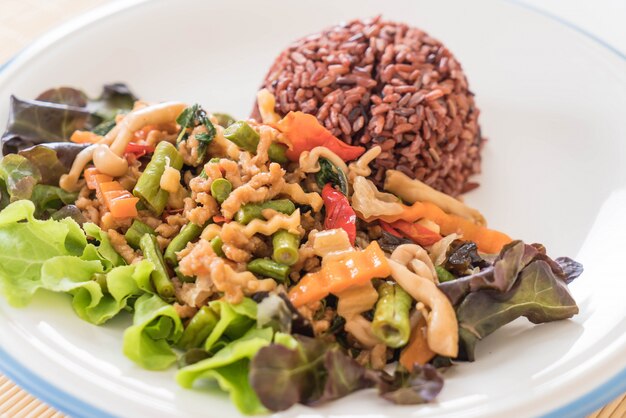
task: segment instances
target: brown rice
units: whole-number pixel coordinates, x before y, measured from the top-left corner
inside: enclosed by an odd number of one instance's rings
[[[297,41],[280,54],[268,73],[262,87],[266,88],[276,96],[276,111],[281,115],[298,110],[313,114],[336,136],[348,143],[370,146],[381,145],[383,151],[373,163],[373,179],[380,186],[386,169],[395,168],[448,194],[457,195],[477,185],[467,182],[470,175],[480,172],[480,151],[483,141],[477,120],[479,113],[461,66],[446,47],[421,30],[377,17],[366,21],[356,20],[335,26]],[[255,109],[252,116],[258,119],[258,113]]]

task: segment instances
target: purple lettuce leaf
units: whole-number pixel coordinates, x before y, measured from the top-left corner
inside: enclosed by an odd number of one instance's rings
[[[460,303],[465,296],[480,289],[492,289],[504,292],[510,289],[516,281],[517,276],[524,266],[526,261],[529,257],[528,253],[532,251],[522,241],[514,241],[503,248],[499,256],[495,261],[493,265],[484,268],[477,273],[442,283],[438,285],[439,289],[450,299],[453,305]]]
[[[251,361],[249,379],[251,386],[264,406],[273,411],[282,411],[298,403],[309,405],[316,405],[340,398],[359,390],[369,388],[377,388],[381,396],[392,402],[400,404],[415,404],[432,401],[443,388],[443,378],[433,366],[418,367],[411,373],[404,371],[397,371],[392,375],[382,371],[371,370],[361,365],[345,353],[339,346],[316,339],[300,336],[295,336],[298,346],[292,349],[279,344],[275,344],[262,348]]]
[[[404,370],[397,370],[392,376],[382,372],[381,383],[378,385],[381,396],[386,399],[396,404],[406,405],[424,403],[433,401],[442,390],[444,383],[443,378],[434,366],[427,364],[423,366],[416,364],[412,372]]]
[[[131,110],[136,98],[124,84],[112,84],[104,86],[100,96],[94,99],[90,99],[82,91],[69,87],[62,87],[48,90],[39,95],[35,100],[23,100],[11,95],[8,124],[2,138],[2,154],[14,153],[37,144],[53,142],[67,142],[74,130],[91,130],[104,123],[112,121],[118,112]]]
[[[491,289],[477,290],[467,295],[456,309],[457,319],[459,323],[460,351],[457,359],[473,361],[476,343],[506,324],[518,318],[523,316],[535,324],[570,318],[579,312],[575,301],[571,295],[564,280],[553,271],[549,263],[543,260],[535,260],[524,268],[510,290],[503,292]]]
[[[11,202],[24,199],[30,199],[34,188],[42,178],[40,170],[26,158],[15,154],[11,154],[4,157],[0,160],[0,177],[3,181],[9,196]]]
[[[42,175],[41,184],[58,186],[59,178],[68,172],[75,157],[81,150],[85,148],[84,144],[64,143],[49,143],[51,144],[39,145],[22,150],[18,154],[28,159],[34,165],[38,168]]]

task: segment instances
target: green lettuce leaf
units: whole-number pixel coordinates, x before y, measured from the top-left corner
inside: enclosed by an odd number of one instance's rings
[[[27,200],[21,200],[11,204],[0,213],[0,292],[4,294],[10,304],[17,306],[27,305],[38,288],[42,287],[41,276],[41,270],[43,263],[54,257],[67,255],[80,256],[87,244],[85,235],[76,222],[68,218],[60,221],[49,220],[43,221],[34,218],[35,207],[33,203]]]
[[[238,339],[226,345],[212,357],[183,368],[177,373],[176,380],[183,388],[192,388],[197,381],[204,380],[215,380],[222,390],[230,393],[231,400],[243,414],[255,414],[266,413],[267,409],[263,406],[249,382],[248,373],[250,361],[260,349],[270,344],[273,332],[271,328],[258,329],[253,328]]]
[[[205,350],[211,352],[215,352],[223,347],[229,342],[237,339],[244,335],[248,330],[256,324],[257,305],[252,299],[244,298],[242,302],[238,304],[231,304],[227,302],[219,300],[210,302],[209,306],[213,311],[219,315],[219,320],[216,325],[207,338],[204,345]]]
[[[136,300],[134,307],[133,325],[125,331],[123,339],[123,352],[130,359],[145,369],[154,370],[160,370],[165,369],[176,362],[177,357],[171,346],[181,337],[183,330],[183,325],[176,311],[173,306],[165,302],[156,295],[144,294]]]
[[[107,232],[102,231],[95,223],[84,223],[83,228],[87,236],[95,239],[99,244],[96,246],[97,254],[107,270],[111,267],[125,265],[126,263],[122,257],[116,252],[109,239]]]
[[[78,195],[78,193],[67,192],[59,187],[40,184],[34,186],[30,200],[35,203],[36,209],[35,215],[37,218],[48,217],[60,209],[64,206],[75,202]]]
[[[58,256],[47,261],[43,264],[41,272],[43,288],[57,292],[64,292],[72,295],[72,305],[77,315],[84,320],[94,324],[99,325],[109,320],[126,307],[129,298],[144,293],[138,284],[148,280],[154,266],[149,261],[145,260],[133,265],[116,267],[105,274],[102,264],[99,260],[85,260],[70,256]]]
[[[502,326],[522,316],[528,319],[534,324],[570,318],[579,312],[575,301],[571,295],[564,280],[556,275],[547,261],[537,259],[524,268],[512,288],[504,293],[492,290],[478,290],[466,296],[456,310],[459,325],[460,349],[459,359],[474,360],[474,352],[476,343]]]

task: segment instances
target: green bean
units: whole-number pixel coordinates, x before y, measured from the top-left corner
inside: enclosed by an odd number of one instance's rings
[[[194,316],[189,322],[177,344],[177,346],[183,349],[188,349],[200,347],[213,330],[218,322],[220,317],[208,306],[203,306]]]
[[[261,203],[251,203],[243,205],[235,215],[234,219],[239,223],[246,225],[254,219],[263,219],[262,211],[265,209],[271,209],[284,214],[291,215],[296,209],[294,203],[287,199],[280,199],[278,200],[272,200]]]
[[[160,188],[160,179],[168,164],[175,169],[180,170],[183,164],[183,159],[172,143],[163,141],[158,144],[155,150],[152,158],[141,175],[133,191],[134,195],[140,198],[143,203],[156,215],[161,215],[167,203],[169,194],[168,192]]]
[[[231,125],[237,121],[234,118],[228,114],[222,113],[214,113],[211,115],[217,119],[218,126],[219,125],[225,128],[229,127]]]
[[[180,269],[178,266],[174,268],[174,271],[176,275],[181,282],[192,283],[196,281],[195,277],[192,277],[184,275],[180,270]]]
[[[171,266],[175,266],[178,265],[178,259],[176,253],[184,249],[189,242],[193,241],[199,237],[203,230],[203,227],[202,227],[190,222],[182,228],[178,235],[172,239],[166,249],[164,256],[165,261]]]
[[[211,184],[211,195],[215,198],[217,202],[221,204],[227,199],[231,192],[233,188],[231,182],[223,178],[219,178],[214,180]]]
[[[268,259],[255,259],[247,264],[247,269],[251,272],[259,275],[265,277],[270,277],[275,279],[283,283],[287,282],[289,277],[290,267],[284,264],[278,263],[272,260]]]
[[[457,279],[456,278],[456,277],[442,266],[435,266],[435,270],[437,274],[439,282],[441,283],[449,281]]]
[[[173,299],[175,290],[167,272],[165,264],[155,236],[146,233],[140,240],[140,247],[143,253],[144,258],[153,263],[156,269],[151,274],[151,279],[157,294],[167,301],[171,301]]]
[[[140,247],[139,243],[141,238],[146,234],[157,235],[153,228],[138,220],[134,220],[131,226],[127,231],[125,235],[125,238],[127,242],[132,248],[137,249]]]
[[[232,124],[224,130],[223,136],[241,148],[252,153],[256,153],[260,138],[259,134],[244,121],[239,121]],[[271,160],[280,163],[286,163],[288,160],[286,156],[286,147],[277,143],[272,143],[268,150],[268,155]]]
[[[215,254],[221,257],[225,257],[225,254],[222,248],[223,244],[223,242],[220,236],[217,236],[212,239],[210,243],[213,250]]]
[[[379,296],[372,323],[372,332],[389,347],[397,348],[407,344],[410,336],[410,329],[409,312],[412,305],[412,299],[400,286],[385,282],[378,287]]]
[[[295,234],[290,233],[286,230],[282,229],[273,234],[272,238],[273,252],[272,257],[276,262],[288,265],[290,266],[294,264],[298,261],[299,257],[300,236]]]

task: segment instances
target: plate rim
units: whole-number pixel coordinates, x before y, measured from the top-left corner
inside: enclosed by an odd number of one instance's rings
[[[51,382],[41,377],[7,353],[0,344],[0,371],[18,386],[45,403],[68,415],[79,417],[112,418],[116,416],[58,388]],[[21,61],[40,52],[50,45],[94,22],[101,20],[151,1],[152,0],[115,0],[78,16],[44,33],[3,63],[0,63],[0,80]],[[579,417],[587,415],[612,401],[626,391],[626,367],[612,377],[583,395],[542,415],[543,418]],[[554,14],[518,0],[502,0],[505,2],[542,16],[583,36],[626,63],[626,54],[602,39],[582,28]]]

